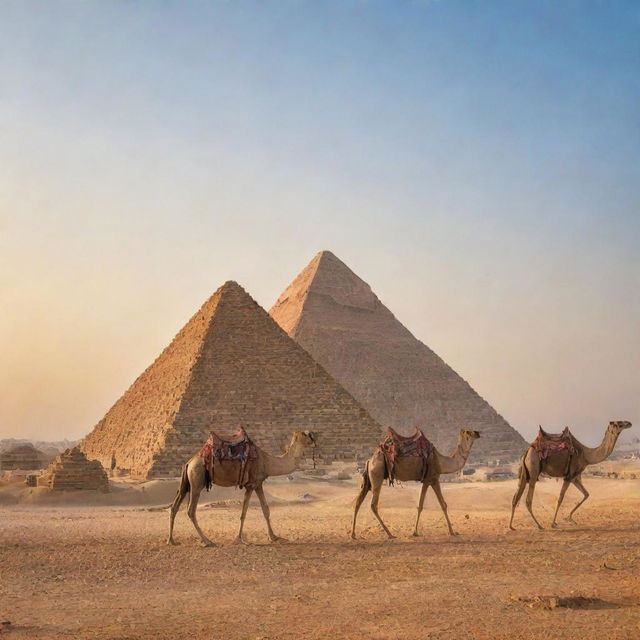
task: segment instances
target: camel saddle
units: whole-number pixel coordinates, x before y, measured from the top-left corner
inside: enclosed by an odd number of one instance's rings
[[[388,479],[389,485],[393,485],[395,481],[395,466],[397,457],[418,457],[422,459],[422,464],[421,481],[424,481],[428,470],[428,466],[433,456],[434,448],[433,444],[429,441],[420,429],[417,426],[413,435],[409,436],[403,436],[395,431],[392,427],[388,427],[383,442],[378,446],[384,457],[385,467],[385,478]]]
[[[224,461],[236,461],[240,463],[238,479],[236,484],[237,488],[243,488],[249,480],[249,473],[250,463],[257,460],[257,449],[255,445],[250,439],[243,427],[239,427],[238,431],[228,440],[221,438],[211,430],[206,442],[199,453],[203,460],[205,468],[205,486],[208,491],[214,482],[214,476],[215,464]]]
[[[544,471],[544,467],[550,453],[558,454],[566,456],[567,460],[565,474],[565,479],[570,479],[570,469],[572,460],[576,453],[573,435],[570,432],[569,427],[565,427],[561,434],[552,434],[544,431],[540,425],[537,437],[530,446],[538,453],[541,465],[541,471]]]

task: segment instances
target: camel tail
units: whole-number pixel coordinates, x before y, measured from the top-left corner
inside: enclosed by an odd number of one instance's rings
[[[526,453],[522,456],[521,461],[519,473],[519,479],[522,480],[524,479],[528,484],[530,477],[530,476],[526,466],[525,460],[527,452],[524,452]]]
[[[369,465],[370,461],[368,459],[362,474],[362,491],[367,492],[371,490],[371,483],[368,470],[369,470]]]
[[[185,464],[182,471],[179,488],[178,489],[177,494],[183,497],[190,491],[190,485],[187,472],[188,464]]]

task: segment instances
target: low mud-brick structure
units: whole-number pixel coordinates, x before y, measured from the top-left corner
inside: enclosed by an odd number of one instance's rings
[[[323,251],[317,255],[280,296],[270,312],[275,321],[360,402],[379,423],[390,426],[408,436],[418,425],[443,453],[451,453],[460,429],[480,430],[482,434],[471,454],[471,460],[516,460],[528,446],[520,434],[499,414],[462,378],[427,346],[411,334],[382,303],[367,284],[331,252]]]
[[[107,475],[99,460],[89,460],[77,446],[63,452],[52,462],[38,479],[37,485],[55,490],[95,490],[105,492],[109,492],[109,484]]]
[[[272,454],[279,454],[289,441],[294,430],[313,430],[317,435],[317,457],[326,462],[369,455],[380,439],[381,427],[357,401],[298,344],[235,282],[226,282],[197,312],[162,353],[138,378],[80,445],[82,451],[116,473],[129,472],[136,478],[176,476],[187,461],[204,443],[211,429],[224,438],[242,426],[259,447]]]
[[[43,468],[45,464],[45,457],[43,453],[37,449],[30,443],[21,444],[0,452],[0,472],[12,470],[35,470]]]

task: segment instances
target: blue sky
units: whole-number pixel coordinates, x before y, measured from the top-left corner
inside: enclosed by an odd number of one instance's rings
[[[226,279],[239,280],[265,308],[319,249],[331,249],[365,279],[411,331],[441,355],[526,436],[539,421],[550,427],[570,424],[587,439],[596,437],[609,419],[639,419],[640,303],[640,6],[633,2],[439,2],[4,2],[0,8],[0,296],[7,310],[0,320],[0,347],[6,356],[0,384],[10,395],[0,406],[0,434],[80,437],[85,434],[203,301]]]

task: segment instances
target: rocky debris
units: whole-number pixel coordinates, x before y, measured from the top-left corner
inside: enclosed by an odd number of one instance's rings
[[[38,479],[38,487],[46,487],[53,490],[95,490],[103,492],[109,492],[109,483],[107,475],[100,462],[96,460],[89,460],[77,446],[65,451],[57,457]]]
[[[482,431],[482,437],[475,445],[470,457],[471,462],[498,458],[504,461],[518,460],[527,445],[522,436],[435,353],[411,334],[380,301],[369,286],[331,252],[323,251],[317,255],[280,296],[270,312],[278,324],[303,347],[361,403],[376,421],[385,426],[390,425],[407,436],[418,425],[444,454],[453,450],[461,427]]]
[[[558,608],[580,609],[599,608],[608,608],[612,605],[596,597],[572,596],[544,595],[536,595],[529,597],[515,597],[511,600],[520,603],[530,608],[552,610]]]

